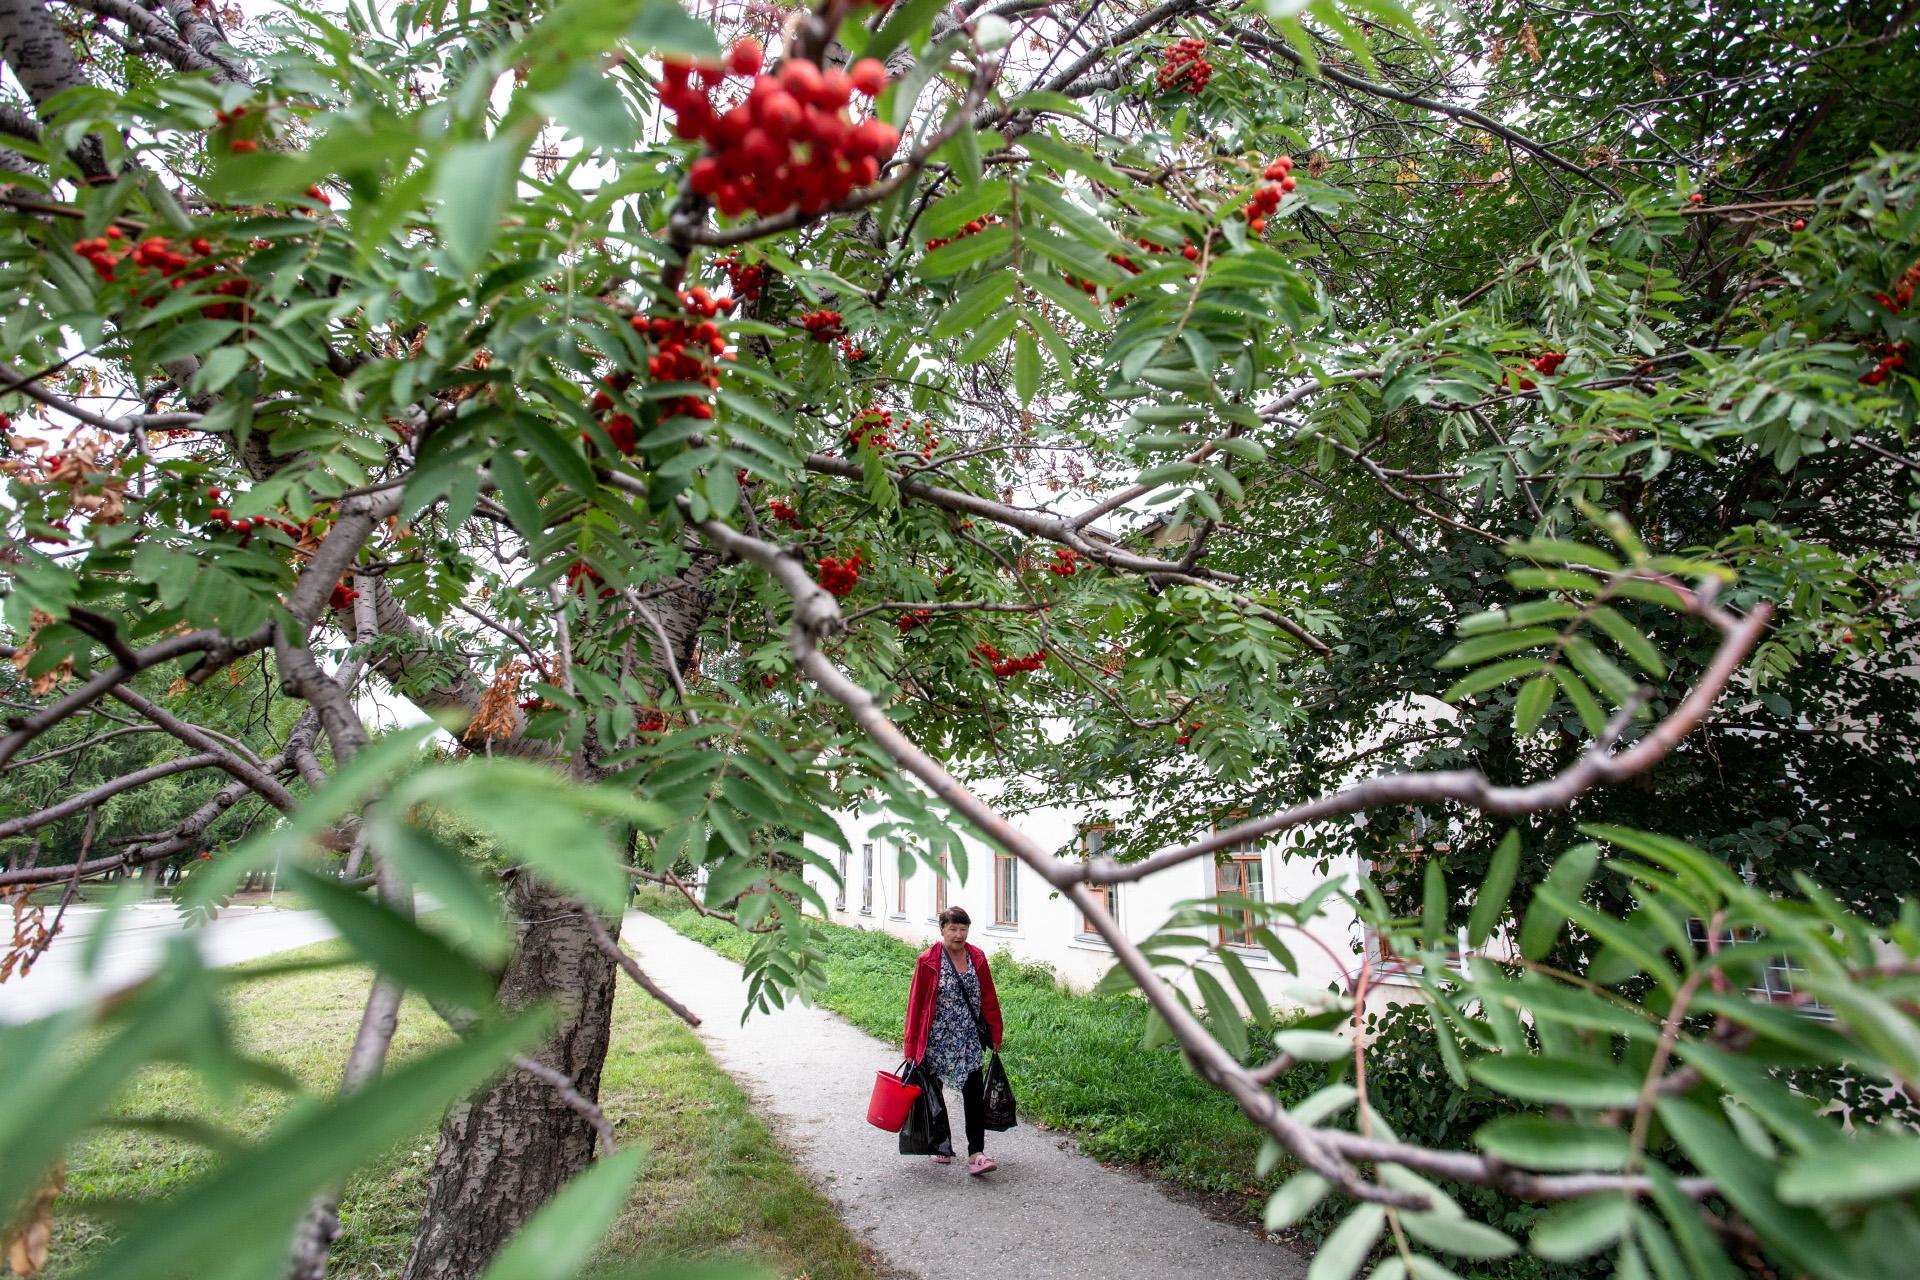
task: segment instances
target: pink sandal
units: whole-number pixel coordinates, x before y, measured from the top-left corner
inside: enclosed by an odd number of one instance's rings
[[[968,1170],[969,1174],[975,1176],[981,1175],[996,1169],[998,1164],[983,1153],[975,1153],[970,1160]]]

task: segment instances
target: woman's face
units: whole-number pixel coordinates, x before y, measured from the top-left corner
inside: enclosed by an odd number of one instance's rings
[[[948,946],[957,948],[966,941],[970,926],[964,923],[950,922],[943,924],[941,932],[943,940]]]

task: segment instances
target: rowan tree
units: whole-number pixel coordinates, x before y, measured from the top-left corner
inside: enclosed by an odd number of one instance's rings
[[[1528,3],[1431,12],[1320,0],[724,6],[697,20],[672,0],[371,4],[247,17],[187,0],[0,0],[4,81],[0,394],[7,420],[7,777],[50,748],[104,743],[125,707],[228,778],[194,809],[105,850],[0,873],[10,888],[119,872],[178,855],[243,798],[278,810],[279,824],[197,870],[181,900],[196,911],[275,858],[377,972],[340,1088],[120,1235],[99,1274],[322,1275],[346,1172],[446,1106],[409,1277],[478,1275],[545,1204],[584,1260],[634,1167],[594,1100],[622,971],[679,1009],[616,938],[630,877],[661,882],[761,933],[747,972],[762,1003],[805,997],[818,980],[803,877],[848,807],[877,804],[930,867],[973,837],[1024,859],[1095,922],[1165,1040],[1269,1134],[1270,1226],[1340,1203],[1315,1274],[1428,1277],[1520,1246],[1457,1206],[1460,1188],[1545,1206],[1526,1247],[1547,1262],[1612,1251],[1622,1275],[1889,1274],[1915,1235],[1920,1141],[1878,1113],[1826,1111],[1806,1072],[1843,1076],[1859,1097],[1920,1080],[1910,807],[1915,383],[1906,370],[1917,262],[1912,6],[1640,4],[1573,13]],[[44,1231],[49,1167],[147,1061],[187,1057],[218,1087],[242,1067],[208,975],[181,957],[126,997],[0,1037],[0,1214]],[[1283,967],[1336,894],[1419,971],[1438,1071],[1499,1101],[1469,1150],[1392,1132],[1367,1062],[1365,966],[1281,1022],[1215,925],[1244,923]],[[1378,874],[1293,903],[1214,898],[1142,942],[1116,928],[1098,888],[1273,838],[1368,852]],[[1118,859],[1060,857],[967,786],[1025,777],[1007,799],[1126,805],[1138,820]],[[291,707],[268,742],[211,735],[200,688],[261,660]],[[461,1036],[423,1060],[385,1062],[404,989],[425,993]],[[458,746],[423,753],[427,729],[369,732],[367,690],[435,716]],[[1410,694],[1440,695],[1452,716],[1408,721]],[[1794,972],[1791,997],[1753,995],[1768,967]],[[88,791],[21,804],[27,824]]]

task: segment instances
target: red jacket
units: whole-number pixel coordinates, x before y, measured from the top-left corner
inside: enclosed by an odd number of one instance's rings
[[[919,957],[914,970],[904,1031],[904,1056],[911,1061],[918,1061],[924,1057],[936,1006],[943,945],[937,942]],[[969,943],[967,948],[972,965],[979,976],[982,1016],[987,1026],[993,1047],[997,1050],[1002,1040],[1003,1024],[994,984],[984,951]]]

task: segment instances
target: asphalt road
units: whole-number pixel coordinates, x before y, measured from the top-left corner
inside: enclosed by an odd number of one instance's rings
[[[27,1021],[80,1003],[92,997],[138,981],[156,969],[169,941],[187,934],[196,941],[208,963],[217,966],[233,964],[330,938],[335,932],[318,912],[249,906],[225,908],[205,929],[186,930],[171,902],[142,903],[123,912],[115,922],[93,975],[83,973],[80,961],[86,938],[105,911],[97,907],[69,908],[62,932],[24,977],[16,975],[0,986],[0,1023]]]
[[[962,1157],[946,1168],[897,1153],[896,1138],[866,1124],[865,1112],[875,1072],[896,1066],[900,1051],[823,1010],[798,1006],[741,1021],[746,991],[738,966],[671,930],[654,916],[628,913],[622,934],[652,978],[704,1020],[699,1033],[720,1065],[741,1083],[816,1184],[827,1193],[849,1227],[878,1252],[898,1277],[994,1276],[998,1280],[1103,1280],[1118,1275],[1226,1280],[1298,1280],[1309,1261],[1285,1245],[1211,1218],[1138,1175],[1104,1167],[1079,1154],[1071,1138],[1022,1124],[1007,1133],[988,1133],[987,1151],[1000,1163],[997,1171],[976,1178],[966,1174]],[[1016,1046],[1005,1060],[1017,1093],[1020,1068]]]

